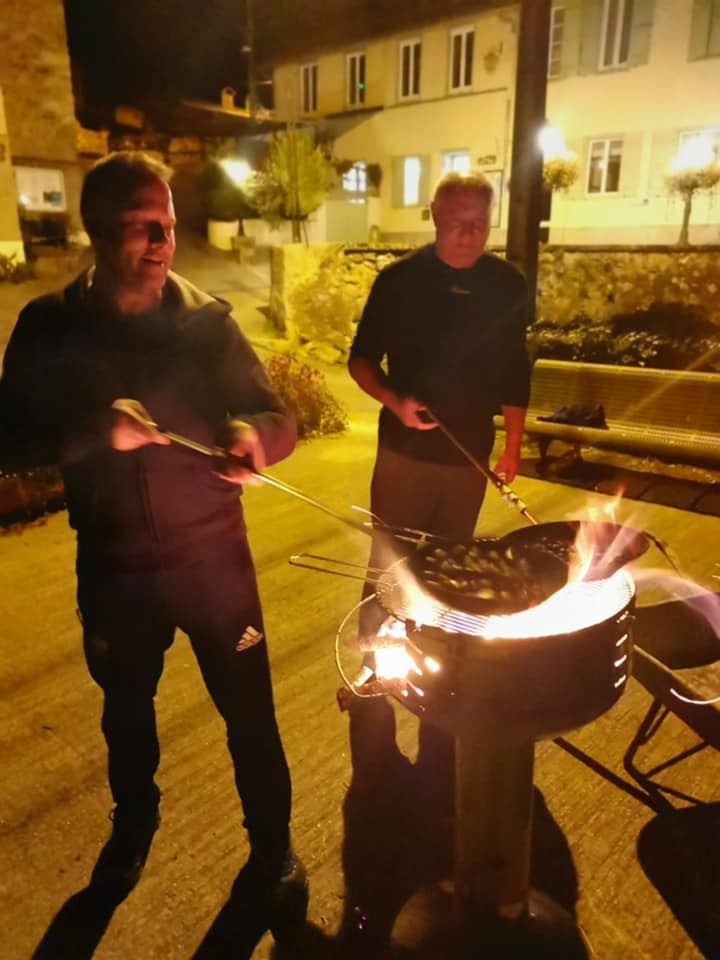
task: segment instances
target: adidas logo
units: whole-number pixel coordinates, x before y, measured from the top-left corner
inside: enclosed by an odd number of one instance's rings
[[[259,643],[263,639],[264,634],[258,631],[253,626],[247,626],[235,648],[236,652],[241,652]]]

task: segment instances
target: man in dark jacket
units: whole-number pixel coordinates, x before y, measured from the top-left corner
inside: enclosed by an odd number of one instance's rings
[[[436,230],[436,242],[416,251],[380,272],[370,293],[350,354],[349,371],[362,389],[381,403],[378,448],[371,489],[371,511],[387,524],[428,532],[457,542],[472,539],[487,481],[437,427],[435,416],[479,462],[487,464],[494,442],[493,415],[503,411],[507,439],[495,469],[509,484],[517,474],[529,388],[529,364],[524,342],[529,293],[523,276],[507,262],[485,252],[490,226],[492,186],[482,174],[450,174],[439,182],[431,207]],[[452,755],[445,735],[421,723],[418,767],[432,784],[452,784]],[[399,545],[378,532],[374,539],[369,566],[386,567],[397,555]],[[360,631],[370,639],[386,613],[369,601],[361,608]],[[374,730],[383,728],[375,716]],[[372,586],[366,586],[365,596],[372,594]]]
[[[33,300],[22,312],[6,350],[0,396],[7,457],[62,466],[71,527],[77,531],[78,602],[89,671],[104,693],[102,728],[107,742],[109,781],[115,805],[112,834],[94,869],[93,885],[120,900],[138,881],[158,822],[160,792],[154,780],[160,757],[153,702],[165,655],[178,626],[188,634],[208,691],[224,720],[252,854],[242,874],[244,887],[262,896],[272,924],[280,928],[292,889],[295,909],[303,911],[307,898],[304,871],[290,849],[291,782],[275,718],[263,621],[253,564],[245,535],[239,485],[252,480],[253,471],[287,456],[295,445],[295,424],[273,393],[260,362],[230,315],[230,309],[169,270],[175,250],[174,214],[168,169],[145,154],[125,152],[105,157],[86,175],[81,200],[82,217],[95,251],[95,265],[61,293]],[[118,397],[139,400],[162,428],[228,452],[220,463],[170,442],[152,425],[143,425],[111,406]]]

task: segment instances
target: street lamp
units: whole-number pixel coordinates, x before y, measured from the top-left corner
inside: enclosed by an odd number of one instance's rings
[[[252,170],[248,162],[243,159],[237,159],[225,158],[219,163],[225,173],[235,186],[241,187],[249,178],[252,174]]]

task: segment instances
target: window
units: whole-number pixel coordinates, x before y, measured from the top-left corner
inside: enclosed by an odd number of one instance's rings
[[[693,60],[709,57],[720,56],[720,0],[695,0],[692,17],[691,26],[689,59]]]
[[[347,101],[348,105],[353,106],[360,105],[365,103],[365,53],[354,53],[347,56]]]
[[[606,69],[623,65],[627,63],[628,59],[634,0],[604,0],[602,27],[600,69]]]
[[[720,162],[720,127],[714,127],[687,131],[680,134],[678,144],[678,154],[682,154],[687,152],[694,153],[700,148],[702,153],[708,153],[712,152],[715,162]]]
[[[565,9],[562,7],[552,7],[551,14],[549,44],[548,67],[547,73],[548,77],[557,77],[561,71],[561,62],[562,46],[565,18]]]
[[[404,158],[403,165],[403,189],[402,206],[415,206],[419,204],[420,200],[420,183],[422,172],[422,165],[420,157],[411,156]]]
[[[468,90],[472,86],[474,39],[474,30],[470,27],[452,31],[450,37],[450,91],[457,91]]]
[[[605,139],[603,140],[594,140],[590,142],[587,188],[587,193],[618,193],[623,141],[619,139]]]
[[[399,99],[408,99],[418,97],[420,92],[421,40],[410,40],[400,43],[399,50]]]
[[[342,176],[342,189],[347,192],[354,193],[367,193],[367,176],[366,163],[363,161],[358,161]]]
[[[317,111],[317,64],[309,64],[301,66],[301,109],[303,113],[313,113]]]
[[[466,173],[470,171],[470,156],[468,151],[446,151],[441,154],[441,176],[451,172]]]
[[[14,166],[13,171],[18,201],[23,210],[30,212],[58,213],[66,211],[64,174],[61,169],[21,166]]]

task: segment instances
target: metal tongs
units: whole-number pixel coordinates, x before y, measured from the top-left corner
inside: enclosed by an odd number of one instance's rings
[[[217,446],[212,447],[175,433],[161,429],[143,405],[138,400],[127,398],[118,398],[112,404],[112,409],[129,416],[143,427],[154,432],[176,444],[183,446],[205,456],[226,459],[233,456],[227,450]],[[339,521],[367,535],[373,534],[371,528],[364,524],[342,515],[319,501],[308,496],[298,489],[263,472],[254,469],[250,463],[242,461],[244,466],[258,479],[324,512]]]
[[[492,469],[478,461],[436,415],[432,410],[426,409],[427,414],[445,436],[477,471],[481,473],[496,489],[502,498],[510,505],[518,509],[520,513],[530,524],[538,525],[539,521],[530,513],[528,507],[515,491],[496,473]]]

